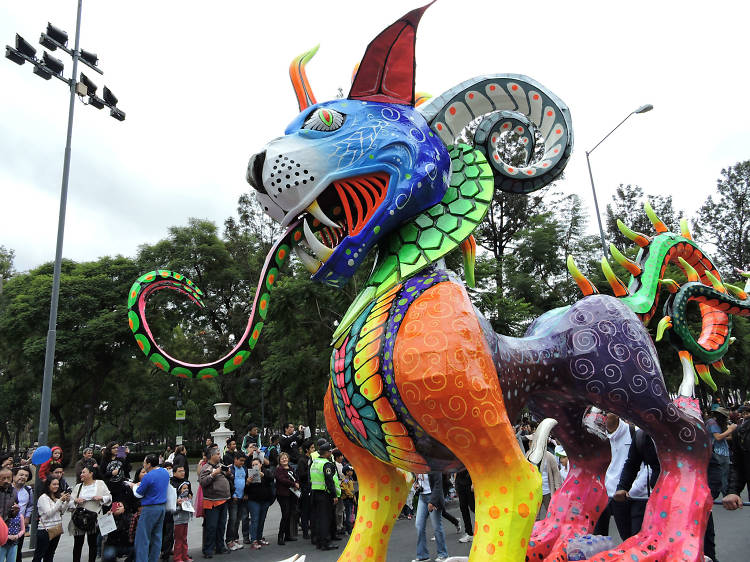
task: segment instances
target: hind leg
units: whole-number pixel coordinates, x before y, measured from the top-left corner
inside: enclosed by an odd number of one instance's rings
[[[491,355],[474,312],[463,288],[451,283],[441,283],[422,294],[408,310],[397,339],[394,354],[396,381],[404,401],[413,417],[430,436],[447,446],[468,469],[474,485],[476,502],[474,537],[470,561],[523,561],[534,518],[541,500],[541,477],[535,467],[524,458],[506,413],[498,378]]]
[[[346,436],[340,426],[333,410],[330,386],[325,398],[325,415],[327,428],[334,442],[355,468],[359,484],[359,501],[356,521],[345,548],[339,560],[345,562],[358,562],[362,560],[385,561],[392,528],[403,506],[411,485],[411,475],[377,459],[366,450],[351,442]]]
[[[582,423],[585,408],[567,401],[561,396],[535,396],[529,403],[530,410],[538,417],[551,417],[559,421],[554,431],[563,443],[570,462],[570,471],[561,488],[555,492],[551,499],[546,519],[536,523],[529,544],[527,555],[530,560],[544,559],[554,552],[560,553],[567,540],[577,535],[590,534],[607,502],[607,494],[604,485],[604,475],[610,459],[610,448],[607,441],[584,430]]]

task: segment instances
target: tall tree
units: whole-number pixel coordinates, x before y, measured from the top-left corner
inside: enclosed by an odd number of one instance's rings
[[[15,254],[14,250],[8,249],[4,246],[0,245],[0,295],[2,292],[4,282],[12,276],[14,272],[13,265]]]
[[[693,226],[696,235],[716,245],[717,261],[725,268],[724,273],[730,273],[735,268],[745,270],[750,268],[750,159],[721,170],[721,177],[717,181],[717,196],[709,195],[698,212],[698,219]]]
[[[607,204],[606,213],[606,232],[608,241],[614,243],[620,250],[629,247],[632,243],[622,235],[617,226],[618,218],[627,226],[636,232],[640,232],[650,237],[655,234],[654,230],[643,208],[644,201],[648,201],[657,215],[672,232],[680,233],[679,220],[683,216],[681,211],[675,211],[672,196],[645,194],[641,186],[620,184],[611,202]]]

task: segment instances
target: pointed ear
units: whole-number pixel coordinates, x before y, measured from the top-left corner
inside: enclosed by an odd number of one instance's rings
[[[369,101],[414,105],[415,51],[416,30],[423,13],[434,1],[409,12],[380,33],[368,46],[354,78],[348,98]]]

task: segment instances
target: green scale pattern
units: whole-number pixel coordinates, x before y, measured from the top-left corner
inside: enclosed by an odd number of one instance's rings
[[[363,310],[373,300],[401,281],[412,276],[458,247],[472,233],[485,217],[494,194],[494,180],[491,167],[482,153],[466,144],[459,144],[448,150],[452,163],[450,185],[441,201],[418,215],[391,235],[379,246],[378,259],[365,288],[360,293],[349,308],[333,336],[333,342],[339,340]]]

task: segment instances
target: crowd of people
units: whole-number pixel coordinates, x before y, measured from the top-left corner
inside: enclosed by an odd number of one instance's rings
[[[185,447],[180,445],[159,455],[147,454],[141,466],[131,467],[128,448],[114,442],[107,444],[98,460],[88,447],[74,466],[75,482],[65,481],[62,448],[53,447],[50,460],[37,467],[38,492],[36,501],[38,520],[34,561],[52,562],[64,529],[73,539],[73,562],[80,562],[85,545],[89,562],[100,556],[106,562],[122,559],[154,562],[172,557],[175,562],[193,562],[188,553],[188,527],[194,517],[202,518],[202,552],[204,559],[247,547],[256,550],[270,545],[265,536],[265,518],[272,503],[278,502],[281,514],[276,543],[280,546],[301,539],[311,540],[320,550],[333,550],[341,536],[351,530],[356,512],[357,485],[354,470],[328,441],[305,439],[305,427],[287,424],[280,435],[273,435],[268,446],[262,447],[259,428],[252,425],[240,443],[233,437],[220,445],[207,438],[195,475],[199,484],[194,491],[189,479],[190,468]],[[35,498],[29,459],[0,458],[0,514],[8,527],[8,540],[0,549],[0,561],[20,562],[24,539],[28,536]],[[63,515],[71,516],[63,529]]]
[[[288,424],[263,447],[259,428],[252,425],[240,441],[232,437],[220,444],[208,438],[194,474],[199,485],[194,490],[189,479],[191,470],[184,445],[170,448],[161,455],[149,454],[137,468],[130,466],[128,449],[113,441],[104,448],[99,460],[88,447],[74,466],[75,482],[68,483],[64,477],[63,450],[53,446],[50,459],[37,468],[37,493],[32,486],[32,472],[27,459],[0,458],[0,514],[8,529],[8,539],[0,548],[0,562],[20,562],[22,548],[30,530],[34,503],[39,514],[33,562],[52,562],[63,531],[63,515],[70,514],[66,529],[73,538],[73,562],[80,562],[85,545],[89,562],[100,556],[104,562],[119,559],[155,562],[172,557],[175,562],[193,562],[188,553],[188,527],[194,518],[202,518],[202,554],[205,559],[247,547],[256,550],[268,547],[265,525],[268,509],[277,501],[281,515],[275,544],[282,546],[300,539],[309,540],[320,550],[335,550],[338,541],[351,532],[356,518],[358,487],[355,470],[336,447],[324,438],[313,440],[305,427]],[[622,540],[639,533],[645,508],[660,471],[655,445],[647,434],[609,412],[596,413],[602,434],[610,441],[611,459],[604,478],[609,501],[596,524],[594,534],[607,535],[612,517]],[[415,562],[430,560],[426,521],[430,519],[439,562],[449,557],[443,518],[454,525],[462,543],[473,541],[474,490],[468,471],[462,470],[454,475],[414,474],[414,484],[399,518],[416,520],[417,542]],[[723,496],[723,506],[730,511],[743,507],[739,495],[750,480],[750,404],[728,409],[716,401],[704,415],[713,450],[707,474],[713,499]],[[568,457],[562,445],[549,438],[538,466],[541,473],[543,500],[536,520],[544,519],[552,494],[563,485],[569,470]],[[538,437],[534,427],[526,420],[516,427],[520,447],[530,453]],[[709,517],[705,540],[705,554],[716,562],[713,517]],[[446,498],[458,498],[461,521],[446,510]]]

